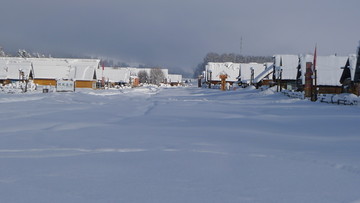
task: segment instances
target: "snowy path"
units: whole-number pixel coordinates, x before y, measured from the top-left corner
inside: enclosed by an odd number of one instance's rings
[[[187,202],[360,202],[360,137],[358,125],[360,118],[360,106],[341,106],[309,102],[288,98],[269,90],[262,92],[250,89],[227,92],[214,90],[191,88],[138,88],[133,89],[98,91],[85,91],[73,93],[29,94],[0,94],[0,198],[0,202]]]

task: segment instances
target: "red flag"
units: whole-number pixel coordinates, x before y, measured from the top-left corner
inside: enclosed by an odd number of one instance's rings
[[[102,70],[104,70],[104,63],[102,63]]]
[[[317,51],[317,46],[316,44],[314,53],[313,66],[313,74],[316,69],[316,65]]]

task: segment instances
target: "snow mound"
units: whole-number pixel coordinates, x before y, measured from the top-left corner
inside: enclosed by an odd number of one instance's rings
[[[276,88],[274,91],[274,88],[269,88],[265,90],[264,90],[259,93],[261,95],[272,95],[276,93]]]

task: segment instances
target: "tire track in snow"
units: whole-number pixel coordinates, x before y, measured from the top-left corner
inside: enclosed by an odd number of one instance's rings
[[[248,155],[248,156],[256,158],[265,158],[281,160],[287,160],[306,163],[319,165],[329,167],[338,170],[346,171],[347,172],[355,175],[359,175],[360,177],[360,169],[359,167],[346,164],[333,163],[333,162],[319,160],[313,159],[308,159],[297,157],[280,157],[272,155],[260,154],[252,154]]]
[[[219,151],[211,150],[189,149],[175,149],[171,148],[159,149],[154,149],[132,148],[99,148],[95,149],[79,148],[33,148],[31,149],[0,149],[0,158],[43,158],[64,157],[68,157],[84,155],[104,153],[130,153],[151,152],[155,152],[174,153],[178,152],[193,153],[202,153],[214,155],[228,155],[228,153]]]
[[[0,158],[41,158],[60,157],[64,157],[84,155],[90,154],[103,153],[127,153],[144,152],[149,150],[137,148],[100,148],[96,149],[76,148],[34,148],[32,149],[4,149],[0,150]]]

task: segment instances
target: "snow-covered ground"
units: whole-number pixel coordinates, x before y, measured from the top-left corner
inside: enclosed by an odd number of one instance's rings
[[[52,93],[0,94],[0,202],[60,202],[90,202],[150,202],[154,203],[215,202],[293,202],[328,202],[360,202],[360,106],[345,106],[293,99],[269,90],[261,91],[249,88],[225,92],[212,89],[200,89],[193,87],[159,88],[153,87],[113,90],[85,90],[72,93]]]

